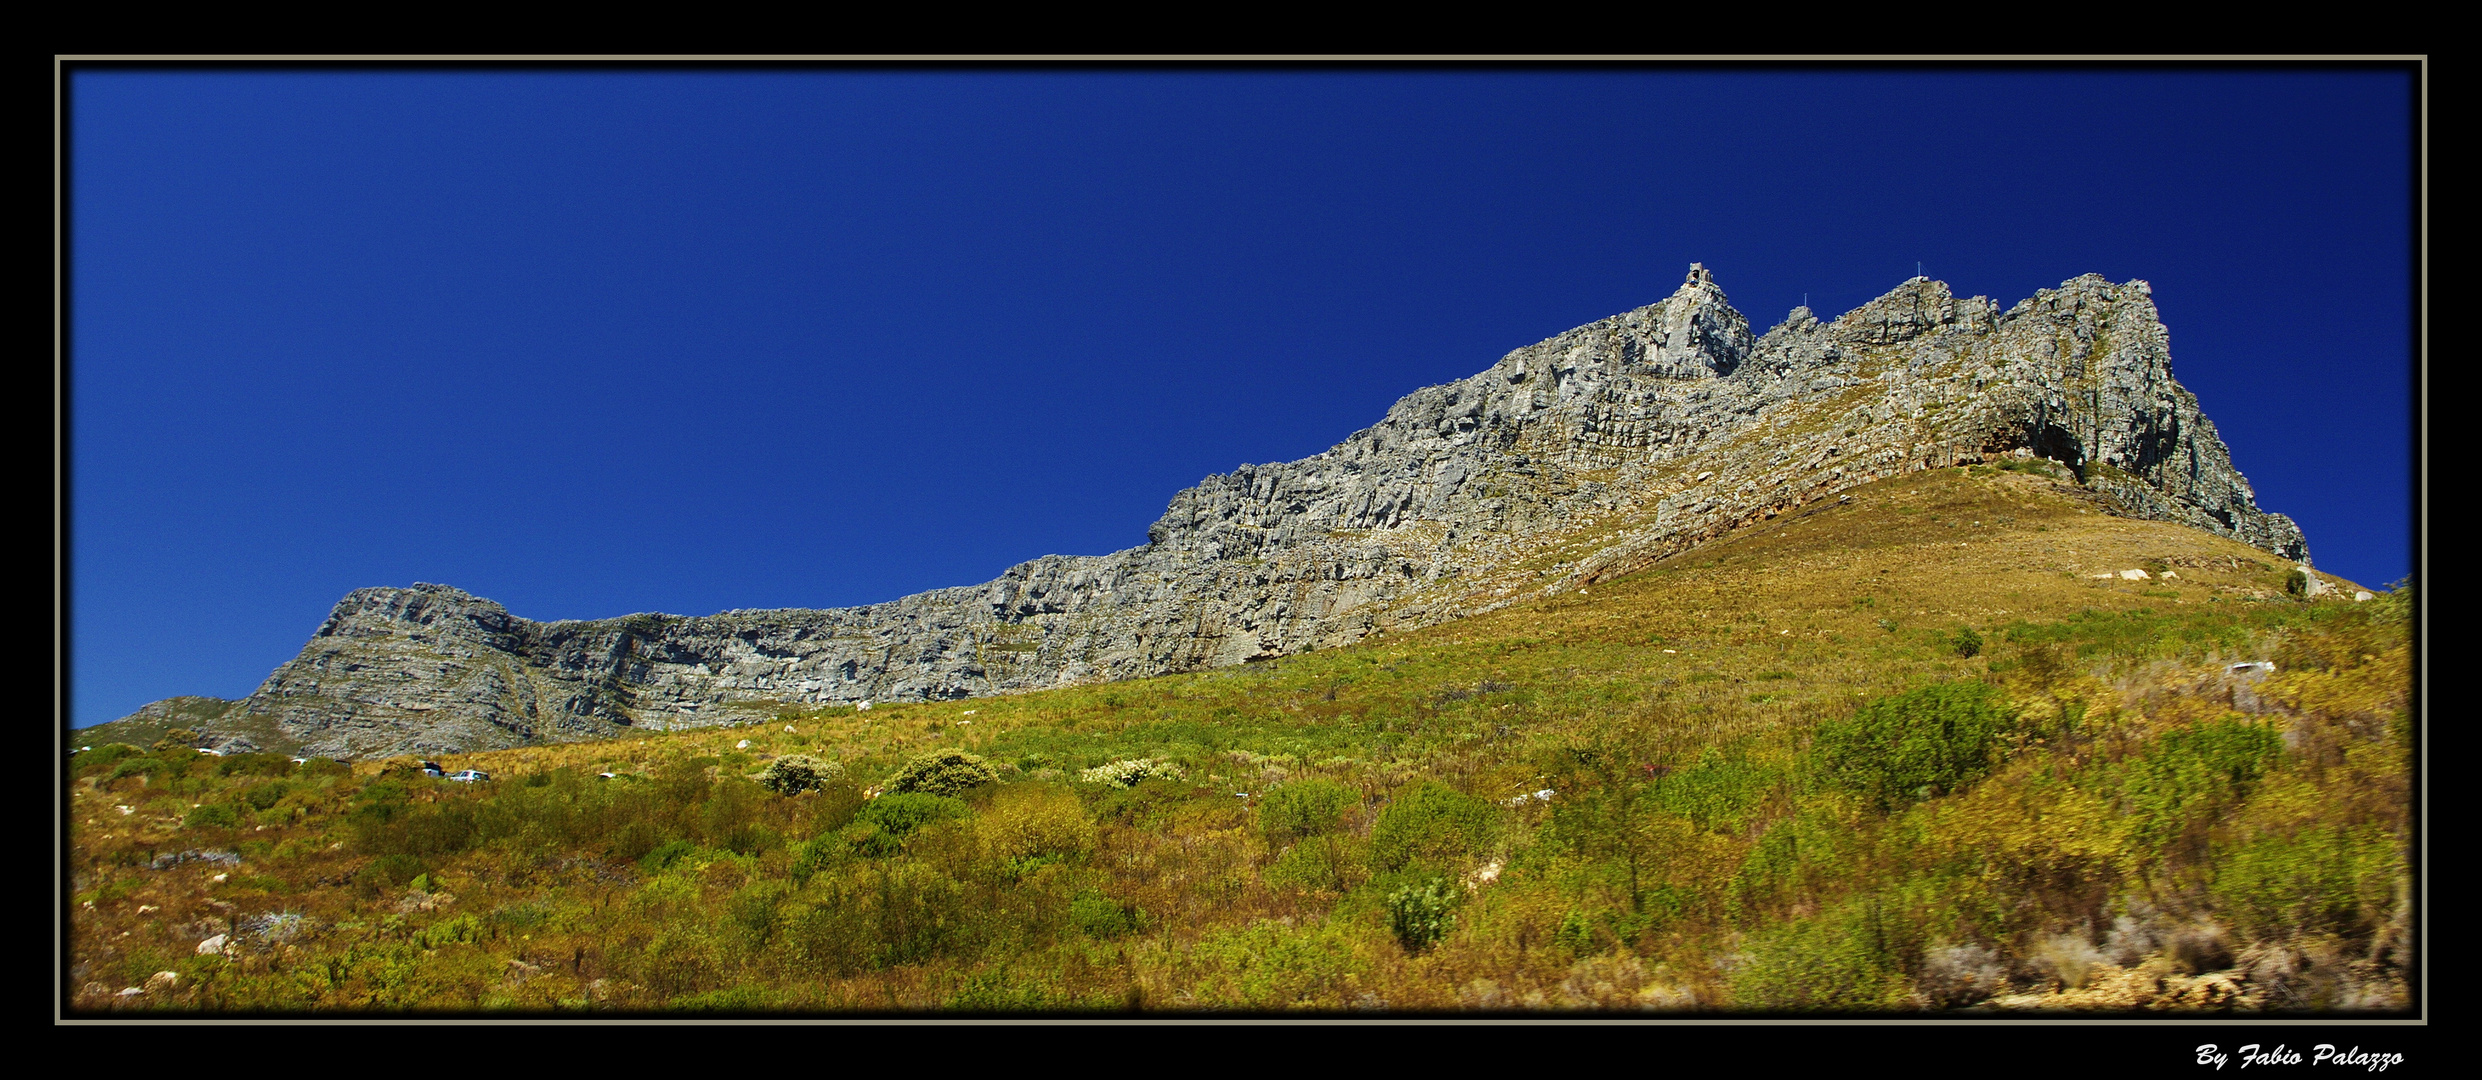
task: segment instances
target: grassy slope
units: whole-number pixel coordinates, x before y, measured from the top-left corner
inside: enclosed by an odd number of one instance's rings
[[[273,762],[72,763],[73,989],[88,1008],[164,969],[177,985],[114,1003],[145,1008],[1595,1008],[1820,1009],[2074,1007],[2368,1008],[2402,1006],[2411,652],[2400,598],[2306,603],[2284,595],[2285,566],[2260,551],[2187,529],[2110,517],[2080,491],[2038,475],[1962,468],[1901,478],[1750,528],[1625,578],[1446,625],[1250,667],[966,702],[787,714],[769,725],[443,757],[502,777],[485,789],[376,777],[381,762],[313,777]],[[2020,716],[1986,780],[1883,810],[1836,784],[1811,747],[1814,731],[1888,694],[1959,679],[1992,684]],[[894,854],[853,818],[868,785],[914,754],[952,746],[999,763],[1005,782],[972,795],[970,817],[916,830]],[[739,778],[796,750],[841,759],[855,783],[788,800]],[[1407,948],[1389,898],[1436,881],[1454,909],[1443,937]],[[1351,797],[1333,823],[1282,828],[1265,801],[1335,783]],[[1125,758],[1166,758],[1187,774],[1125,790],[1078,780],[1082,769]],[[151,858],[189,848],[238,851],[242,862],[147,869]],[[197,956],[197,940],[239,926],[232,956]],[[2279,671],[2255,682],[2232,677],[2229,663],[2267,658]],[[2091,575],[2149,568],[2145,581]]]

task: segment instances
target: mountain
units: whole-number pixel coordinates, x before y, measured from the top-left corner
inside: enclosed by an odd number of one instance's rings
[[[182,721],[215,746],[280,748],[341,758],[483,749],[757,719],[781,706],[954,699],[1247,663],[1439,623],[1619,577],[1731,531],[1904,473],[2005,458],[2057,461],[2114,513],[2205,529],[2306,566],[2307,545],[2289,518],[2260,510],[2212,425],[2171,374],[2168,337],[2145,282],[2079,277],[2006,308],[1920,277],[1828,323],[1801,307],[1759,336],[1701,266],[1668,298],[1513,351],[1476,376],[1408,394],[1379,422],[1310,459],[1238,468],[1177,494],[1143,546],[1102,556],[1048,556],[1013,567],[997,580],[853,608],[535,622],[452,587],[366,588],[347,594],[302,651],[241,702],[172,698],[92,732],[97,741]]]

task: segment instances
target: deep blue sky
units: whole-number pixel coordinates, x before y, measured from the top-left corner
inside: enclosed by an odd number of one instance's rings
[[[449,582],[538,619],[858,604],[988,579],[1019,560],[1133,547],[1175,491],[1213,472],[1313,454],[1374,421],[1403,393],[1478,372],[1510,349],[1667,295],[1695,259],[1762,330],[1804,299],[1829,318],[1925,271],[2004,305],[2084,272],[2153,282],[2180,379],[2198,395],[2266,507],[2299,519],[2319,567],[2377,586],[2409,572],[2409,78],[2371,71],[1431,71],[87,71],[71,77],[70,237],[73,722],[93,724],[175,693],[241,697],[300,647],[340,595],[358,586]]]

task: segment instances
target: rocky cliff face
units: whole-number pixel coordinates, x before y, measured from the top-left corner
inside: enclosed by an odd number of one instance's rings
[[[1378,423],[1319,455],[1290,463],[1244,466],[1177,494],[1143,546],[1103,556],[1037,558],[984,585],[937,590],[865,607],[536,623],[445,585],[361,589],[345,597],[303,651],[226,715],[272,721],[310,752],[343,756],[478,749],[749,718],[774,705],[955,698],[1212,667],[1353,642],[1378,631],[1425,625],[1627,572],[1732,528],[1885,476],[2017,453],[2061,461],[2126,513],[2209,529],[2295,560],[2308,554],[2291,520],[2262,511],[2194,397],[2171,377],[2167,339],[2146,284],[2083,276],[2005,309],[1921,277],[1829,323],[1800,308],[1761,337],[1696,266],[1673,296],[1510,353],[1480,375],[1408,394]]]

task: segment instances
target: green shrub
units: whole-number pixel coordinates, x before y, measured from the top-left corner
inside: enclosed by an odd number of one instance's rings
[[[259,752],[232,754],[216,758],[213,773],[218,776],[250,775],[263,776],[284,776],[292,773],[295,767],[290,758],[280,754]]]
[[[746,856],[756,856],[775,849],[783,844],[783,835],[766,825],[754,823],[746,823],[735,826],[718,837],[715,846]]]
[[[976,831],[986,851],[998,861],[1014,864],[1042,858],[1072,856],[1092,849],[1097,839],[1096,830],[1075,795],[1065,788],[1039,784],[1020,784],[1000,788],[981,815]]]
[[[1271,885],[1330,892],[1342,892],[1354,886],[1361,876],[1357,847],[1349,838],[1330,834],[1325,836],[1307,837],[1283,850],[1266,872],[1265,879]]]
[[[1069,916],[1071,923],[1088,936],[1103,940],[1113,939],[1138,929],[1142,918],[1137,910],[1112,899],[1097,889],[1089,888],[1078,893],[1069,904]]]
[[[1878,905],[1870,898],[1860,898],[1821,914],[1752,937],[1745,961],[1732,974],[1731,989],[1736,1005],[1758,1011],[1868,1011],[1901,1005],[1904,987],[1897,952],[1892,946]]]
[[[365,807],[401,807],[411,802],[411,789],[402,780],[383,778],[366,783],[356,794],[356,802]]]
[[[871,824],[896,835],[907,835],[932,822],[967,817],[971,810],[962,800],[931,794],[908,793],[884,795],[865,804],[856,815],[856,821]]]
[[[499,906],[485,916],[486,923],[505,933],[515,933],[536,930],[550,924],[552,911],[546,900],[536,899]]]
[[[72,766],[77,776],[95,775],[116,766],[127,759],[145,754],[142,748],[126,743],[108,743],[89,750],[81,751],[72,758]]]
[[[1813,765],[1829,782],[1860,795],[1884,811],[1963,789],[1990,770],[2001,738],[2013,728],[2016,717],[1997,690],[1981,683],[1959,682],[1933,685],[1873,701],[1851,717],[1821,723],[1813,747]]]
[[[1595,952],[1596,938],[1593,921],[1583,912],[1572,909],[1565,913],[1554,934],[1554,942],[1576,956],[1586,956]]]
[[[265,811],[275,806],[289,790],[290,786],[282,781],[257,785],[243,794],[242,801],[248,804],[253,810]]]
[[[413,855],[400,853],[381,856],[368,864],[356,874],[356,880],[384,887],[402,886],[428,874],[422,861]]]
[[[343,777],[351,775],[351,765],[333,759],[313,757],[297,766],[297,774],[306,778],[329,777]]]
[[[184,819],[184,828],[238,828],[242,823],[241,816],[234,806],[227,804],[208,804],[190,809]]]
[[[663,871],[698,849],[698,845],[685,839],[674,839],[654,848],[639,860],[640,867],[651,873]]]
[[[743,854],[756,854],[776,846],[781,840],[763,821],[768,800],[758,785],[727,781],[713,785],[706,797],[695,809],[697,825],[694,835],[708,846],[730,850]]]
[[[850,782],[829,783],[819,791],[811,805],[807,807],[809,823],[815,834],[823,834],[851,822],[868,801],[861,789]]]
[[[1959,657],[1970,658],[1980,655],[1983,650],[1984,642],[1980,635],[1970,627],[1960,629],[1954,640],[1954,650]]]
[[[806,885],[813,877],[838,865],[855,846],[841,836],[831,835],[796,844],[792,851],[792,861],[788,869],[789,876],[796,885]]]
[[[1178,961],[1182,985],[1207,1007],[1237,1007],[1253,1009],[1343,1008],[1369,985],[1371,958],[1364,950],[1358,925],[1348,920],[1332,918],[1287,926],[1269,919],[1202,935]]]
[[[1100,820],[1111,820],[1141,827],[1152,827],[1190,802],[1198,795],[1199,790],[1185,783],[1161,778],[1145,780],[1130,788],[1106,787],[1093,804],[1094,815]]]
[[[765,947],[781,925],[781,909],[792,889],[786,882],[772,879],[760,879],[749,884],[732,895],[725,905],[726,925],[733,931],[744,951],[754,953]]]
[[[664,834],[655,823],[643,820],[626,822],[610,832],[604,848],[606,856],[623,861],[635,862],[665,842]]]
[[[1332,781],[1313,779],[1284,784],[1266,793],[1258,808],[1260,832],[1271,846],[1279,846],[1302,838],[1327,834],[1339,828],[1344,814],[1360,803],[1359,792]]]
[[[963,801],[945,796],[915,793],[883,795],[866,803],[841,834],[856,849],[867,855],[876,856],[891,854],[900,848],[903,839],[932,823],[968,817],[970,809]]]
[[[979,973],[965,978],[942,1000],[941,1009],[963,1012],[1026,1012],[1055,1010],[1075,1007],[1073,1001],[1038,979],[1022,979],[1005,970]]]
[[[1372,865],[1382,870],[1396,870],[1418,862],[1445,864],[1477,852],[1489,843],[1496,818],[1494,806],[1431,780],[1398,794],[1375,823],[1369,840]]]
[[[873,930],[863,896],[832,877],[825,879],[792,900],[781,910],[779,930],[770,950],[794,969],[826,975],[847,975],[867,968]]]
[[[759,987],[742,985],[688,994],[674,998],[666,1004],[668,1009],[686,1012],[754,1013],[772,1011],[782,1008],[775,995],[767,990]]]
[[[789,754],[775,759],[755,778],[760,786],[779,795],[790,796],[821,789],[825,784],[842,776],[843,766],[837,762],[807,754]]]
[[[1409,885],[1390,892],[1386,901],[1391,932],[1407,952],[1419,952],[1445,937],[1454,927],[1453,909],[1457,897],[1455,887],[1442,878],[1419,885]]]
[[[2240,931],[2259,939],[2318,933],[2357,934],[2384,922],[2403,866],[2400,843],[2393,837],[2373,827],[2349,828],[2312,828],[2292,838],[2269,834],[2242,845],[2223,859],[2210,889],[2219,906]]]
[[[131,756],[123,759],[114,764],[107,777],[107,782],[119,780],[129,776],[151,777],[156,774],[175,771],[172,764],[159,757],[145,756]]]
[[[357,849],[373,854],[406,853],[430,858],[457,854],[472,847],[479,835],[476,807],[469,802],[458,802],[418,807],[390,802],[375,802],[356,809],[347,817],[353,827]]]
[[[1814,807],[1770,825],[1743,859],[1728,888],[1727,903],[1742,918],[1795,905],[1824,888],[1830,880],[1849,872],[1862,856],[1863,840],[1851,824],[1822,808]]]
[[[1755,763],[1743,757],[1709,749],[1692,766],[1663,777],[1656,786],[1654,805],[1663,811],[1686,818],[1700,828],[1736,834],[1757,817],[1783,779],[1780,770]]]
[[[2043,458],[2023,459],[2008,458],[1997,462],[1996,468],[2003,471],[2026,473],[2046,476],[2059,477],[2063,475],[2062,470],[2051,462]]]
[[[616,966],[630,973],[650,991],[669,999],[710,991],[720,981],[724,967],[718,935],[705,927],[673,926],[657,932],[640,950],[623,950]]]
[[[2386,586],[2367,605],[2367,617],[2373,626],[2401,625],[2409,618],[2414,597],[2414,589],[2409,576]]]
[[[920,756],[907,763],[885,781],[884,790],[892,794],[920,794],[934,796],[956,796],[984,784],[997,783],[999,776],[997,770],[981,757],[958,750],[950,749]]]
[[[960,883],[922,864],[895,862],[878,880],[868,903],[875,927],[870,947],[872,965],[880,967],[917,963],[941,954],[960,941],[983,914]]]
[[[2245,796],[2252,785],[2279,759],[2284,749],[2281,735],[2267,725],[2230,717],[2171,731],[2118,769],[2122,809],[2130,816],[2134,838],[2146,846],[2158,845],[2183,831],[2193,819],[2216,816]]]

